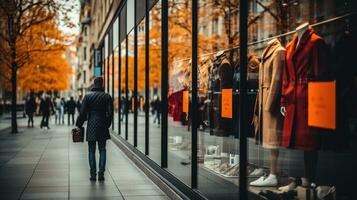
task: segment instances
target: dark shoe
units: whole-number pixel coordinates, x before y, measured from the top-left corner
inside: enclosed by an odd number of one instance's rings
[[[90,181],[96,181],[96,176],[91,176],[90,179]]]
[[[105,180],[104,175],[99,175],[98,177],[98,181],[104,181]]]

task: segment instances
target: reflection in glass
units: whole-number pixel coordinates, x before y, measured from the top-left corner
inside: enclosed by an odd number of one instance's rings
[[[135,107],[134,102],[134,55],[134,30],[133,30],[127,35],[128,41],[128,50],[127,54],[128,64],[128,102],[127,100],[128,106],[128,139],[129,143],[134,144],[134,111]]]
[[[192,29],[191,20],[192,12],[191,8],[192,2],[191,0],[181,0],[179,1],[169,0],[169,42],[168,51],[169,55],[168,64],[169,77],[168,106],[168,169],[172,172],[186,184],[190,186],[191,180],[191,122],[189,108],[191,92],[191,67],[192,41],[191,29]]]
[[[238,45],[239,39],[238,27],[239,11],[239,0],[230,0],[228,1],[199,1],[198,38],[198,120],[199,127],[198,134],[198,189],[209,199],[218,199],[222,197],[226,199],[236,199],[238,195],[239,167],[238,108],[239,90],[238,92],[239,79],[238,50],[233,48]]]
[[[144,107],[145,99],[145,67],[146,69],[145,60],[145,19],[143,19],[139,24],[137,28],[137,32],[138,36],[137,41],[138,42],[137,47],[137,52],[138,50],[137,57],[138,68],[137,74],[138,90],[137,94],[138,98],[137,100],[138,118],[138,125],[137,123],[138,129],[138,149],[142,152],[144,153],[145,147],[145,111]]]
[[[149,140],[149,157],[158,164],[161,165],[161,130],[160,126],[161,110],[160,108],[161,104],[161,1],[158,1],[155,5],[150,11],[149,16],[150,20],[149,51],[150,58],[149,63],[149,107],[150,105],[149,114]]]
[[[119,123],[119,116],[120,118],[119,111],[119,79],[118,81],[119,75],[119,57],[118,59],[119,53],[119,47],[120,46],[116,45],[117,46],[114,51],[114,92],[113,96],[114,106],[114,131],[117,133],[119,133],[119,127],[118,129]]]
[[[255,18],[255,22],[248,25],[249,30],[248,40],[255,43],[249,47],[248,58],[259,57],[259,75],[255,85],[258,90],[255,107],[249,108],[255,115],[248,120],[252,120],[256,131],[248,141],[249,163],[255,168],[248,176],[249,190],[254,193],[258,193],[262,189],[268,189],[276,193],[283,191],[297,191],[300,199],[311,199],[296,186],[309,187],[313,184],[319,186],[327,186],[331,196],[337,195],[336,199],[355,199],[351,183],[355,182],[355,177],[350,176],[357,165],[353,156],[357,151],[349,145],[356,142],[350,134],[356,133],[356,121],[351,119],[357,119],[348,111],[356,107],[356,102],[351,95],[356,92],[356,71],[350,66],[355,66],[351,53],[352,43],[356,41],[355,31],[357,27],[356,16],[346,16],[339,20],[335,20],[352,10],[356,10],[356,2],[338,1],[300,1],[277,4],[273,1],[268,1],[262,5],[269,5],[267,11],[260,9],[261,5],[252,1],[249,16]],[[327,94],[334,94],[329,100],[336,99],[336,103],[328,104],[323,100]],[[329,117],[333,123],[319,124]],[[337,112],[327,111],[327,108],[337,108]],[[336,128],[329,127],[336,122]],[[318,119],[316,124],[312,123],[314,119]],[[337,84],[335,88],[327,86]],[[319,90],[312,90],[317,85]]]
[[[120,63],[121,61],[120,70],[120,78],[121,98],[121,106],[120,104],[121,110],[120,118],[121,124],[121,133],[120,133],[122,137],[126,139],[126,132],[127,134],[126,124],[127,118],[126,118],[128,110],[128,106],[126,92],[126,40],[123,40],[120,45]]]

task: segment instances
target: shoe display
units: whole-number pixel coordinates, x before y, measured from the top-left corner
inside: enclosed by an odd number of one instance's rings
[[[234,165],[236,166],[232,166],[234,167],[232,168],[227,172],[224,174],[227,176],[238,176],[239,174],[239,165]]]
[[[251,172],[249,176],[252,177],[260,177],[265,175],[264,169],[262,168],[256,168],[252,173]]]
[[[332,187],[328,186],[318,186],[316,189],[316,191],[318,199],[325,200],[335,200],[336,198],[336,189],[333,185]]]
[[[276,175],[274,175],[270,174],[269,176],[265,177],[263,176],[256,180],[250,183],[250,186],[261,187],[276,187],[278,184],[278,180]]]
[[[283,192],[286,192],[294,190],[298,187],[297,186],[301,185],[302,181],[301,182],[301,178],[295,178],[291,177],[289,178],[291,182],[288,185],[280,187],[277,189]]]

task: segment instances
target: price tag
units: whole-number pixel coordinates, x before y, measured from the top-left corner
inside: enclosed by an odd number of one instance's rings
[[[222,89],[222,93],[221,110],[221,117],[226,118],[232,118],[232,89]]]
[[[189,111],[189,91],[185,91],[187,90],[183,91],[183,102],[182,100],[183,104],[183,111],[184,113],[188,113]]]
[[[336,130],[336,82],[334,81],[332,82],[312,82],[308,83],[308,125],[314,127]]]

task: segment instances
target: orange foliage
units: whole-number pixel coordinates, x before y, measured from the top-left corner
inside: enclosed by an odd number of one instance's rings
[[[18,78],[19,87],[22,91],[26,92],[35,91],[33,92],[44,91],[55,91],[66,90],[69,86],[69,78],[72,71],[71,67],[64,57],[66,47],[64,43],[65,38],[58,29],[54,21],[49,21],[32,27],[27,31],[23,37],[19,38],[18,45],[17,44],[19,51],[27,51],[29,55],[28,60],[19,71]]]

